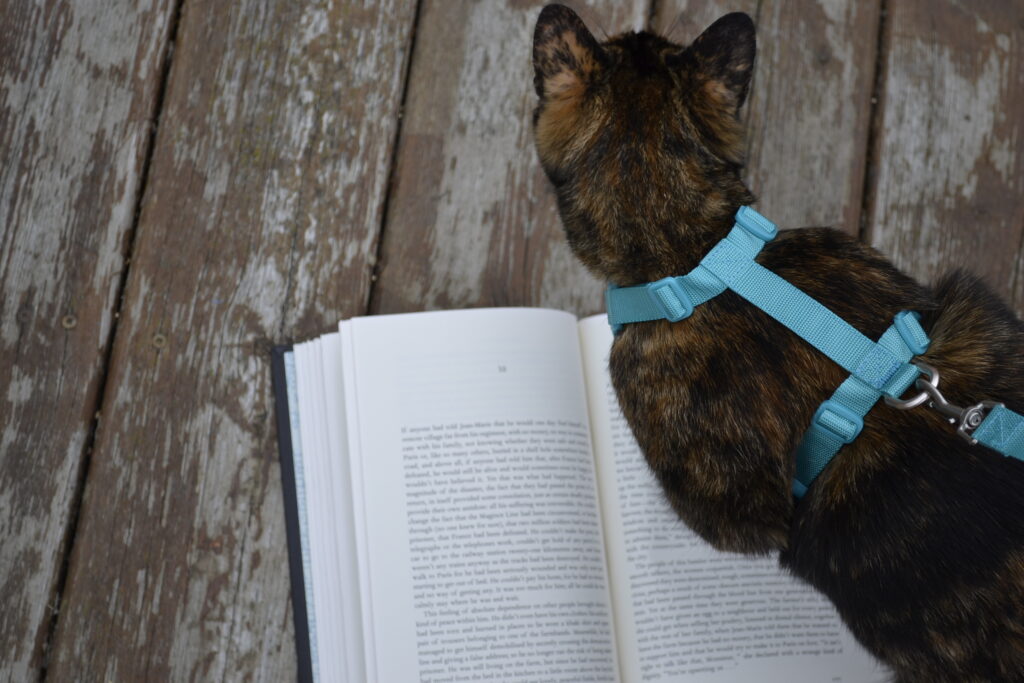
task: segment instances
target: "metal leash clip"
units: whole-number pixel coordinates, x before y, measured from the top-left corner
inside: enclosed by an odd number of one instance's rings
[[[922,361],[913,362],[928,378],[921,377],[916,380],[915,387],[921,392],[910,399],[902,400],[887,395],[883,397],[887,404],[898,409],[907,410],[928,402],[928,407],[933,408],[946,417],[949,422],[957,427],[957,433],[973,446],[979,442],[970,435],[978,427],[993,408],[1002,404],[992,401],[984,401],[969,407],[963,408],[948,402],[938,389],[940,377],[938,370]]]

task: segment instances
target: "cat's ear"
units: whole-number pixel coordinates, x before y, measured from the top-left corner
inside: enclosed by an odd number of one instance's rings
[[[534,34],[533,51],[533,61],[535,72],[534,83],[537,94],[543,99],[579,94],[596,75],[607,60],[601,47],[574,11],[562,5],[550,4],[543,8],[538,18]]]
[[[726,14],[711,25],[687,48],[679,54],[676,60],[680,65],[685,63],[700,84],[704,94],[735,113],[745,101],[752,76],[756,50],[755,28],[752,19],[744,12]]]

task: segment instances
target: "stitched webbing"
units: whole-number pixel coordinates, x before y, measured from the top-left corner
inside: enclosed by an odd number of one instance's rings
[[[993,407],[985,419],[971,435],[984,445],[998,451],[1004,455],[1024,461],[1024,417],[1000,404]]]
[[[884,393],[899,398],[915,381],[921,372],[907,361],[926,350],[930,341],[913,313],[901,312],[876,344],[817,301],[753,260],[765,243],[776,235],[775,225],[747,206],[737,211],[735,228],[706,255],[699,266],[687,274],[633,287],[609,287],[606,296],[609,322],[617,335],[623,324],[661,319],[680,320],[690,315],[695,307],[729,288],[771,316],[852,374],[820,406],[797,451],[796,476],[793,483],[794,493],[800,497],[841,447],[856,438],[863,426],[863,417]],[[976,441],[1009,457],[1024,460],[1024,417],[998,403],[971,435]]]
[[[719,243],[701,263],[718,277],[733,291],[784,325],[842,367],[873,388],[882,390],[905,363],[884,347],[873,342],[820,303],[782,278],[743,255],[730,240],[726,239]]]
[[[747,206],[737,212],[736,225],[689,274],[633,287],[609,287],[606,296],[609,321],[616,335],[626,323],[663,319],[677,321],[689,316],[695,307],[728,288],[758,307],[852,374],[820,407],[798,450],[794,493],[801,495],[843,444],[851,442],[863,427],[863,417],[883,393],[898,397],[915,381],[920,372],[906,361],[926,348],[929,340],[913,314],[902,313],[876,344],[813,298],[753,260],[765,243],[776,235],[775,225]]]
[[[807,488],[828,464],[842,446],[853,441],[863,425],[863,418],[882,395],[883,391],[869,385],[855,375],[850,375],[818,409],[796,452],[796,470],[792,487],[794,495],[802,498]],[[880,338],[878,344],[892,353],[902,362],[908,361],[921,346],[923,340],[926,348],[928,339],[920,325],[916,313],[902,312],[896,316],[894,324]],[[886,391],[898,396],[903,394],[914,382],[921,372],[914,366],[906,364],[886,386]]]

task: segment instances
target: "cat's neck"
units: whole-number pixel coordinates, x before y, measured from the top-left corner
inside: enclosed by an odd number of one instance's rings
[[[727,200],[701,204],[696,210],[678,209],[660,225],[652,225],[644,228],[661,235],[664,248],[653,251],[644,258],[626,259],[621,272],[613,274],[611,281],[619,286],[629,286],[658,280],[665,277],[682,275],[694,269],[713,247],[726,236],[735,224],[735,216],[740,207],[754,202],[754,197],[749,191]]]

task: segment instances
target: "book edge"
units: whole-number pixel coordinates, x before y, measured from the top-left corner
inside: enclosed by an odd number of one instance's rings
[[[308,627],[308,616],[302,562],[298,504],[296,492],[296,478],[289,416],[284,355],[293,350],[292,345],[273,346],[271,356],[271,370],[276,416],[277,436],[284,506],[290,580],[298,674],[298,682],[305,683],[314,683]]]

